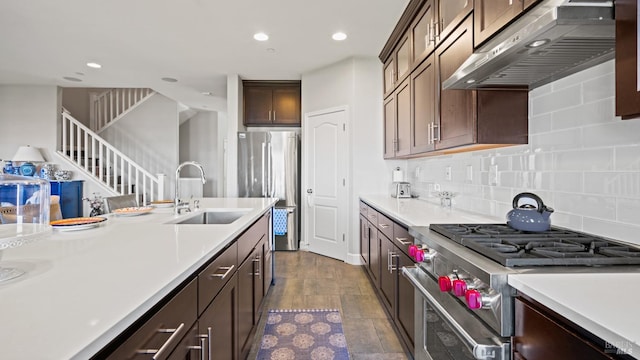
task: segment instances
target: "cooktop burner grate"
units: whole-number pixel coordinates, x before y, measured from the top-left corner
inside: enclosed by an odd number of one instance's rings
[[[570,265],[586,266],[629,265],[640,264],[640,248],[633,247],[608,239],[575,231],[553,228],[545,232],[524,232],[513,229],[505,224],[431,224],[430,229],[497,262],[509,267],[528,266]]]

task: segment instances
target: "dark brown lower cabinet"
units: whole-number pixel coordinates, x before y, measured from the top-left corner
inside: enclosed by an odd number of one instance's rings
[[[395,278],[397,273],[394,269],[394,264],[395,248],[393,244],[386,236],[379,232],[378,234],[382,258],[380,272],[380,294],[384,304],[390,314],[395,314],[396,280]]]
[[[361,257],[370,261],[364,262],[364,266],[371,281],[376,288],[376,292],[395,327],[398,334],[401,338],[407,352],[413,354],[414,344],[414,310],[414,289],[410,282],[401,274],[403,267],[415,266],[414,262],[407,254],[408,245],[413,244],[413,239],[405,226],[397,223],[381,212],[377,212],[374,208],[367,208],[367,214],[374,213],[378,216],[360,216],[361,225],[360,232]],[[369,206],[361,201],[361,208]]]
[[[369,235],[370,231],[369,229],[368,222],[365,216],[360,215],[360,250],[361,260],[363,261],[363,265],[368,268],[369,266],[369,257],[370,245]]]
[[[254,286],[253,282],[255,265],[254,264],[252,255],[250,255],[239,268],[238,273],[238,354],[240,354],[242,359],[247,356],[242,356],[245,353],[245,349],[248,354],[248,348],[250,348],[250,344],[247,345],[253,324],[253,298]]]
[[[119,360],[124,359],[150,359],[154,356],[161,358],[168,358],[174,351],[191,330],[196,321],[197,315],[197,282],[195,279],[190,282],[169,300],[150,318],[133,333],[131,334],[111,352],[106,356],[99,353],[95,358]]]
[[[253,255],[253,264],[254,268],[253,273],[253,314],[252,312],[253,320],[253,325],[257,324],[261,314],[261,307],[265,292],[264,283],[264,274],[265,270],[264,265],[264,252],[265,242],[263,238],[258,244],[254,250]]]
[[[379,288],[380,284],[380,267],[381,263],[380,252],[380,240],[378,236],[379,231],[374,227],[370,225],[370,253],[369,273],[376,287]]]
[[[397,292],[398,294],[396,310],[396,323],[400,331],[401,335],[411,350],[415,343],[414,337],[415,327],[415,312],[414,305],[415,299],[414,292],[414,288],[408,279],[407,279],[401,274],[401,270],[398,270],[397,275]],[[396,263],[397,268],[416,266],[415,265],[414,261],[408,256],[401,251],[397,251]]]
[[[520,297],[515,299],[515,325],[513,343],[514,359],[541,360],[587,359],[591,360],[608,359],[617,359],[614,349],[608,354],[605,344],[599,345],[589,339],[577,329],[569,325],[568,321],[546,308],[525,298]]]
[[[232,277],[213,301],[201,315],[198,322],[198,339],[205,339],[204,348],[204,353],[209,354],[206,359],[237,359],[237,341],[236,334],[238,318],[236,314],[238,295],[238,278],[237,274]]]

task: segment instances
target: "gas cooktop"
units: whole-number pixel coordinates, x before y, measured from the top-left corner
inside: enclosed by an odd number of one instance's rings
[[[523,232],[514,229],[505,224],[431,224],[430,229],[503,265],[510,267],[533,266],[563,266],[567,265],[590,266],[631,265],[640,264],[640,248],[605,238],[575,231],[557,228],[552,228],[545,232]]]

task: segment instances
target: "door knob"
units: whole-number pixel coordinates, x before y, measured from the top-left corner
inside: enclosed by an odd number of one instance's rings
[[[313,189],[307,189],[306,191],[308,194],[312,194],[313,193]]]

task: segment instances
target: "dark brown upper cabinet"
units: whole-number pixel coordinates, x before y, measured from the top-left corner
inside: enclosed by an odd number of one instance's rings
[[[409,40],[409,36],[404,36],[400,43],[398,44],[389,60],[385,63],[384,70],[384,96],[386,97],[393,93],[397,85],[398,85],[408,76],[411,69],[411,44]]]
[[[436,27],[437,10],[435,6],[435,0],[427,0],[410,27],[411,39],[413,45],[412,58],[412,65],[419,65],[428,55],[432,53],[435,48],[436,42]]]
[[[408,77],[403,83],[399,85],[392,95],[387,97],[384,102],[384,158],[392,158],[410,155],[411,141],[411,106],[412,102],[411,95],[411,87]]]
[[[442,90],[442,82],[450,77],[473,52],[473,24],[472,19],[470,15],[436,50],[435,62],[439,81],[438,86],[438,105],[436,111],[436,123],[434,131],[435,145],[436,150],[445,150],[467,145],[480,145],[484,147],[493,147],[514,144],[526,144],[528,140],[528,91],[524,90]]]
[[[411,150],[411,154],[417,154],[433,150],[435,149],[434,134],[435,115],[436,103],[436,97],[438,84],[433,56],[429,56],[411,75]]]
[[[505,26],[515,19],[529,7],[540,0],[475,0],[474,15],[474,46],[478,47]]]
[[[437,32],[438,41],[444,41],[449,34],[469,15],[474,8],[474,0],[440,0],[438,3],[438,13]]]
[[[638,55],[639,40],[637,0],[617,0],[615,3],[616,25],[616,40],[615,63],[616,85],[616,115],[622,117],[622,119],[628,119],[640,117],[640,93],[639,89],[640,79],[640,65]]]
[[[243,94],[244,126],[300,126],[301,120],[301,87],[299,81],[279,81],[275,82],[255,81],[243,81]]]
[[[405,158],[528,143],[528,91],[519,89],[475,91],[469,90],[442,90],[442,82],[451,76],[474,51],[474,2],[470,0],[411,0],[380,55],[384,65],[384,159]],[[410,63],[408,72],[404,72],[405,66],[399,66],[399,61],[405,59],[406,44],[409,44]],[[514,0],[520,2],[520,11],[538,0]],[[476,5],[487,7],[484,3],[478,0]]]

